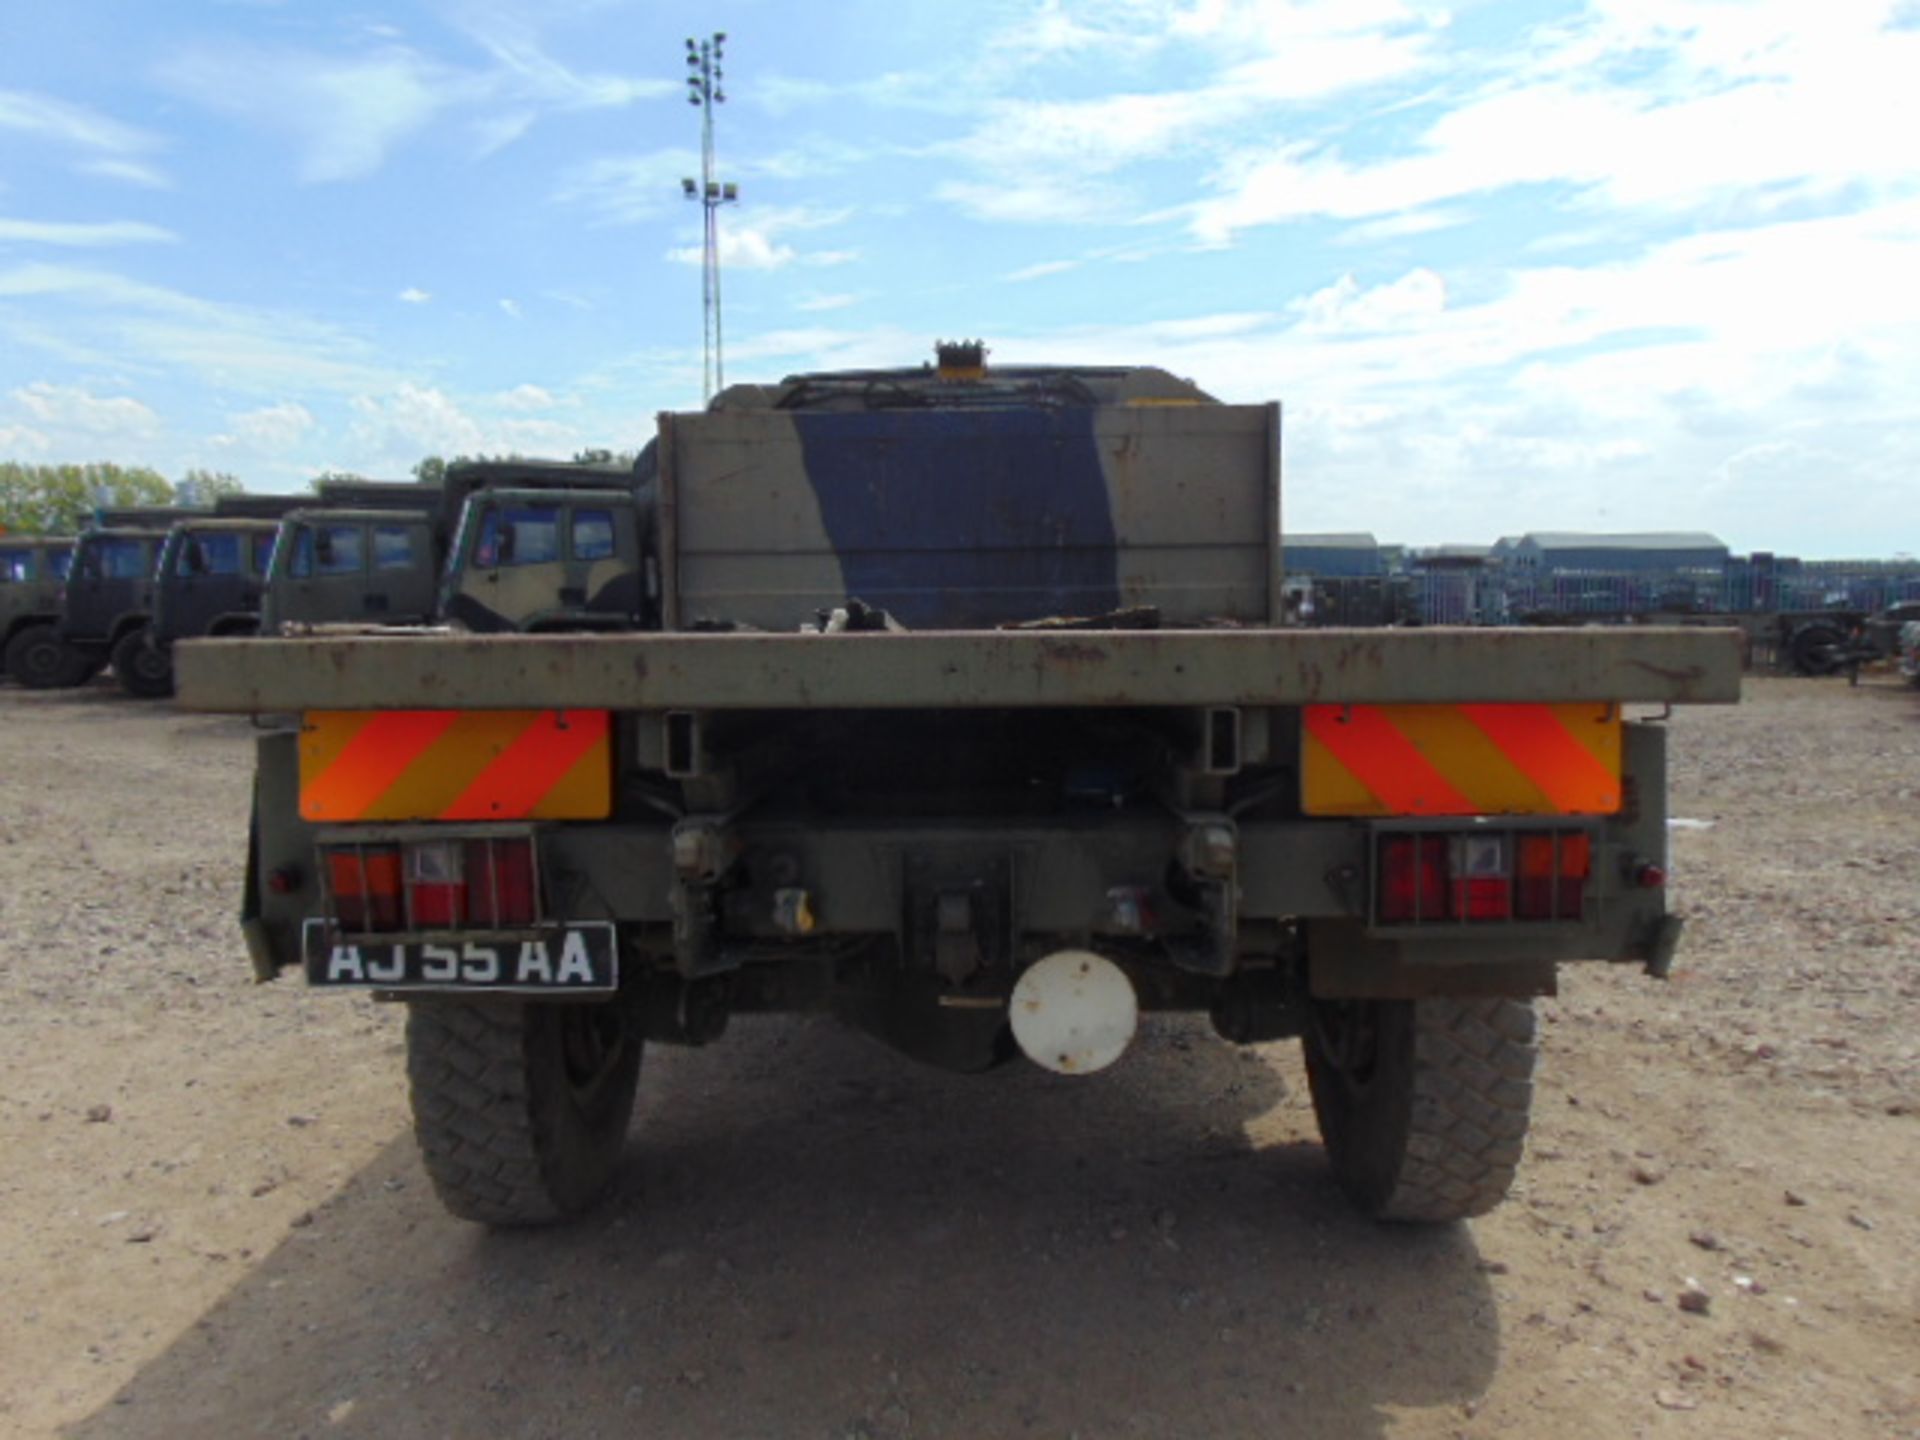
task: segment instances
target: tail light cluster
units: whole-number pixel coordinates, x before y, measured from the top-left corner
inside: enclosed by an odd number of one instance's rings
[[[532,839],[526,836],[348,844],[323,847],[324,871],[334,919],[347,932],[509,928],[534,924],[539,919],[538,880]]]
[[[1376,836],[1376,921],[1385,924],[1462,923],[1581,920],[1592,861],[1592,838],[1582,830],[1474,831],[1460,833],[1398,832]]]

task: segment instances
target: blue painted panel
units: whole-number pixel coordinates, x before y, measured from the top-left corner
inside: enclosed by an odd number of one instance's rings
[[[795,415],[808,477],[829,540],[839,559],[848,596],[885,609],[911,628],[971,627],[1056,615],[1097,615],[1119,608],[1113,516],[1090,409],[1063,411],[812,413]]]

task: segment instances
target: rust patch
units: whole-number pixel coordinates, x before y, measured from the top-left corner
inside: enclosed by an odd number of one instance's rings
[[[1080,662],[1095,663],[1105,661],[1108,657],[1108,651],[1102,646],[1074,641],[1050,641],[1042,646],[1042,653],[1048,660],[1070,663]]]

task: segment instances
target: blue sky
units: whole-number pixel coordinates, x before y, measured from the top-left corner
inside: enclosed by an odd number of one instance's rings
[[[783,3],[115,3],[72,0],[0,19],[0,458],[230,469],[257,489],[290,489],[323,467],[399,476],[422,454],[636,447],[659,412],[701,401],[699,214],[678,183],[698,168],[698,113],[685,103],[684,38],[728,31],[719,170],[743,195],[723,216],[727,378],[770,379],[800,369],[919,363],[936,337],[983,336],[997,360],[1162,364],[1230,400],[1285,402],[1288,530],[1363,529],[1411,544],[1483,540],[1521,529],[1712,529],[1735,547],[1826,557],[1920,551],[1920,2],[1426,3],[1422,0],[1012,0]]]

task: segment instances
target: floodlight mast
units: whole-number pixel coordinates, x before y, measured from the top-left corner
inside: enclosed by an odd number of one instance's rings
[[[703,399],[709,399],[724,386],[724,371],[718,213],[720,206],[737,202],[737,185],[717,180],[715,172],[714,106],[725,102],[722,63],[726,32],[714,32],[708,40],[686,40],[688,103],[702,109],[702,174],[698,182],[689,177],[682,180],[684,198],[699,201],[703,210],[702,302],[703,308]]]

